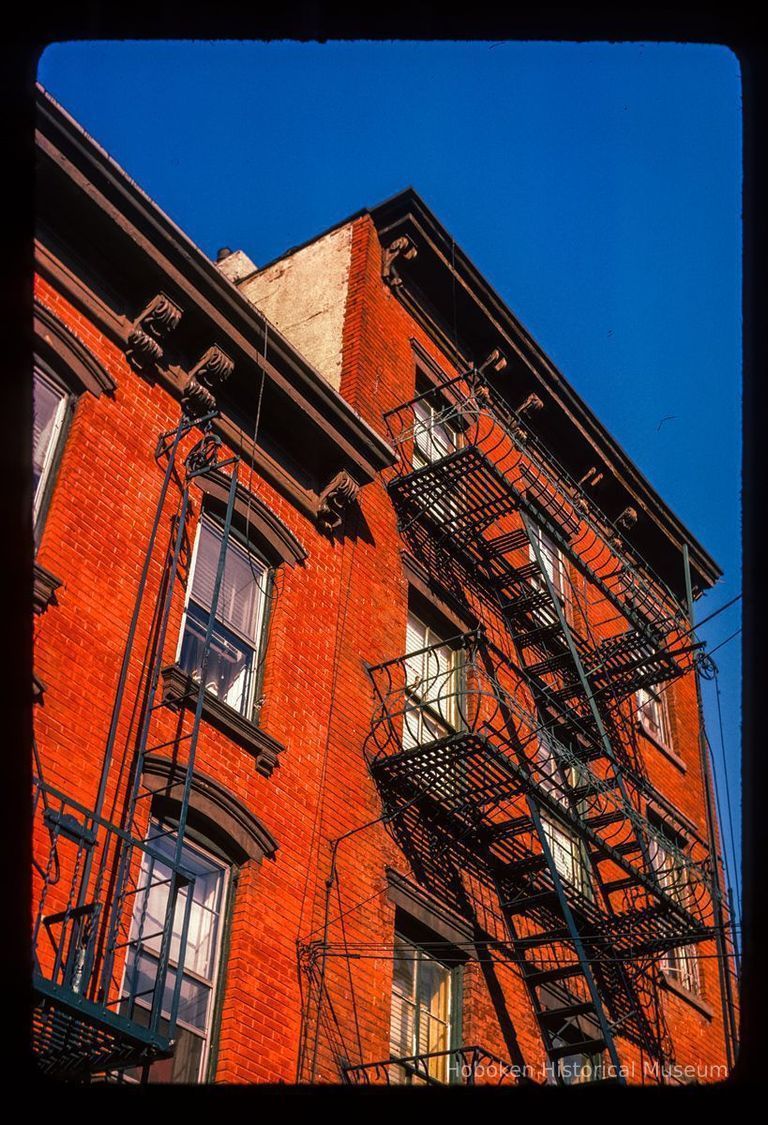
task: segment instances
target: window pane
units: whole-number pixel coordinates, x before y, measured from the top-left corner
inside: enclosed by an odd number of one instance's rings
[[[210,978],[213,971],[223,888],[223,870],[185,846],[182,853],[182,866],[195,876],[190,909],[184,967],[201,976]],[[140,882],[144,892],[137,897],[131,940],[145,949],[159,954],[170,889],[170,867],[160,860],[153,861],[145,855],[142,867]],[[180,941],[189,890],[185,887],[179,891],[175,906],[169,958],[176,963],[179,959]],[[175,837],[162,837],[152,841],[153,848],[170,858],[175,846]],[[155,824],[150,834],[154,836],[160,830]]]
[[[137,1000],[147,1006],[152,1006],[158,969],[158,960],[153,954],[132,950],[128,961],[126,980],[127,988],[131,999]],[[205,1032],[207,1025],[208,1004],[212,989],[210,984],[199,982],[184,974],[181,981],[178,1014],[179,1020]],[[162,1002],[162,1016],[169,1019],[178,971],[169,965],[166,976]]]
[[[215,624],[206,667],[206,690],[239,712],[244,714],[249,696],[250,680],[253,669],[254,651],[221,625]],[[190,602],[188,607],[179,661],[180,667],[186,672],[198,679],[201,668],[209,613]]]
[[[393,984],[390,1035],[390,1052],[393,1057],[406,1057],[414,1053],[415,1006],[414,1002],[415,988],[415,950],[396,936],[395,940],[393,970]]]
[[[267,567],[229,539],[222,581],[217,606],[217,619],[256,645],[262,603],[266,587]],[[204,519],[201,525],[194,568],[192,599],[206,609],[210,609],[223,536],[223,531]]]
[[[66,394],[44,379],[39,372],[35,370],[33,386],[33,482],[35,498],[44,483],[44,479],[60,425]]]

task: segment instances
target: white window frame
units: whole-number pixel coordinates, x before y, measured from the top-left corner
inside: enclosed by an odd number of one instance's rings
[[[445,638],[409,609],[406,637],[405,669],[406,675],[403,706],[403,746],[408,749],[427,744],[435,739],[423,739],[425,724],[431,722],[443,731],[446,736],[456,731],[458,720],[458,702],[457,695],[460,688],[457,650],[445,643]],[[413,651],[417,653],[424,649],[437,649],[447,655],[448,667],[444,673],[437,673],[440,693],[435,703],[424,697],[417,687],[407,681],[410,676],[408,635],[414,622],[424,632],[424,643]],[[415,659],[421,659],[423,668],[425,659],[434,662],[435,657],[425,653]],[[418,735],[413,734],[413,722],[417,724]],[[428,670],[435,672],[435,667]]]
[[[559,875],[571,888],[575,888],[583,897],[590,900],[594,900],[594,890],[592,870],[584,844],[578,834],[555,818],[541,813],[542,826]],[[566,862],[557,862],[566,856]]]
[[[664,692],[656,693],[646,688],[640,688],[636,693],[637,717],[644,731],[657,743],[667,749],[672,749],[673,743],[667,697]]]
[[[457,1045],[456,995],[455,997],[457,967],[448,965],[427,953],[418,943],[396,930],[394,947],[405,946],[405,952],[411,954],[413,968],[411,997],[406,997],[395,990],[394,972],[391,993],[390,1018],[390,1052],[393,1057],[405,1057],[429,1054],[429,1044],[420,1044],[421,1032],[419,982],[419,971],[422,963],[428,961],[444,972],[446,976],[447,997],[446,1002],[447,1019],[443,1020],[428,1013],[428,1020],[437,1022],[445,1028],[446,1054],[441,1058],[430,1060],[427,1065],[427,1073],[438,1081],[449,1084],[452,1072],[450,1053]],[[395,1001],[412,1010],[411,1039],[408,1050],[402,1055],[394,1038],[395,1028]],[[404,1073],[400,1084],[420,1084],[417,1077]]]
[[[70,394],[64,386],[46,373],[37,363],[33,365],[33,398],[34,396],[34,385],[37,378],[60,397],[56,408],[40,474],[33,499],[33,524],[37,524],[51,477],[51,473],[57,457],[68,406],[70,399]]]
[[[236,636],[240,642],[250,650],[251,656],[247,670],[247,683],[241,708],[233,707],[235,711],[250,720],[253,713],[259,666],[263,656],[264,628],[269,586],[271,578],[269,565],[254,552],[247,549],[230,534],[226,550],[236,550],[245,556],[262,571],[264,587],[260,592],[254,627],[253,638],[248,638],[229,624],[220,621],[217,614],[215,623]],[[204,524],[213,529],[217,534],[221,534],[222,526],[204,510],[196,529],[192,558],[190,566],[184,607],[176,653],[176,662],[180,664],[186,631],[190,602],[194,604],[202,614],[208,615],[209,611],[200,605],[192,596],[200,541]],[[223,699],[224,705],[233,706]]]
[[[189,969],[181,967],[181,975],[206,986],[209,992],[204,1033],[178,1017],[177,1026],[203,1041],[196,1082],[202,1084],[208,1069],[214,1028],[213,1022],[218,996],[218,989],[225,938],[224,930],[227,923],[227,906],[230,889],[231,866],[228,862],[201,845],[185,838],[183,848],[196,853],[221,871],[220,902],[218,913],[218,931],[210,978],[203,977]],[[129,947],[133,948],[134,936],[135,910],[139,908],[140,896],[136,901],[131,920]],[[153,817],[150,821],[148,836],[162,829],[164,824]],[[148,1011],[151,1007],[151,1002],[145,998],[138,997],[132,1003]],[[120,992],[124,996],[128,961],[127,957],[123,969],[123,980]],[[168,968],[179,973],[179,964],[169,956]],[[127,1082],[138,1082],[138,1074],[125,1074]],[[175,830],[168,838],[176,841],[177,835]],[[150,955],[154,955],[155,950],[150,950]]]

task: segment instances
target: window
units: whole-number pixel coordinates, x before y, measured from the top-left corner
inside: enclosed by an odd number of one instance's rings
[[[603,1066],[602,1055],[598,1052],[578,1052],[557,1059],[554,1065],[554,1073],[557,1083],[568,1086],[587,1083],[600,1079]],[[565,1047],[570,1043],[582,1038],[582,1034],[576,1027],[571,1033],[553,1037],[552,1044],[556,1047]]]
[[[152,1064],[148,1080],[156,1082],[193,1083],[204,1081],[211,1042],[216,980],[218,974],[228,870],[224,863],[200,847],[185,840],[182,850],[182,867],[194,877],[186,947],[181,957],[180,938],[187,905],[188,887],[179,891],[174,913],[169,959],[163,1002],[163,1016],[169,1019],[171,1001],[178,973],[182,976],[173,1058]],[[142,889],[136,897],[123,985],[124,1005],[139,1023],[145,1011],[148,1020],[168,902],[168,882],[177,839],[175,833],[161,835],[161,830],[169,827],[152,820],[149,833],[155,851],[168,858],[169,863],[144,855],[138,884]],[[141,1073],[132,1070],[125,1077],[137,1081]]]
[[[412,467],[414,471],[440,460],[456,450],[458,445],[456,432],[453,427],[440,420],[440,415],[446,413],[447,405],[434,395],[430,398],[421,398],[414,403],[413,412],[414,425],[413,436],[414,442]]]
[[[437,632],[411,612],[408,616],[406,637],[405,688],[403,744],[404,749],[412,748],[446,736],[456,729],[459,682],[457,652],[448,645],[440,643],[443,639]]]
[[[427,1075],[440,1082],[450,1082],[452,1075],[449,1052],[458,1045],[456,1013],[459,988],[459,968],[446,965],[430,956],[419,946],[397,933],[395,939],[390,1036],[390,1054],[394,1059],[435,1053],[436,1057],[424,1061]],[[402,1067],[392,1066],[390,1080],[395,1083],[422,1084],[421,1080]]]
[[[227,546],[223,577],[216,610],[216,617],[206,672],[206,690],[248,718],[252,714],[270,572],[267,564],[230,536]],[[204,514],[199,526],[184,623],[180,643],[178,661],[184,671],[198,678],[201,670],[204,642],[223,537],[222,528]]]
[[[562,878],[582,895],[590,900],[594,897],[589,862],[583,841],[570,828],[542,814],[542,825],[546,839],[552,854],[556,869]]]
[[[48,492],[61,442],[69,397],[65,390],[39,368],[35,366],[33,380],[33,519],[37,525]]]
[[[538,561],[534,543],[541,557],[541,561],[555,592],[562,602],[567,604],[567,575],[566,564],[561,552],[552,539],[537,524],[531,524],[531,542],[529,546],[530,557],[532,561]],[[535,583],[542,589],[546,589],[546,584],[542,575]]]
[[[666,696],[662,693],[656,694],[646,689],[641,689],[637,692],[638,718],[644,728],[657,742],[666,747],[671,747],[671,738],[669,716]]]
[[[672,840],[662,826],[657,826],[655,835],[650,838],[649,857],[661,888],[682,907],[686,907],[689,891],[689,873],[679,843]],[[701,985],[698,959],[695,948],[686,946],[669,949],[661,959],[660,966],[663,972],[689,992],[698,995],[701,991]]]
[[[458,433],[453,427],[440,419],[448,409],[447,404],[434,396],[416,401],[413,410],[414,421],[412,467],[414,472],[440,461],[456,451],[459,447]],[[429,498],[429,506],[432,517],[439,521],[453,521],[460,513],[465,487],[461,482],[448,479],[432,482]]]

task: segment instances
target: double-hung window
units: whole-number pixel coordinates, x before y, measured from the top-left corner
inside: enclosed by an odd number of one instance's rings
[[[660,829],[650,840],[649,857],[658,881],[663,890],[680,906],[685,907],[689,892],[689,873],[681,848],[672,841],[666,842],[665,835]],[[676,981],[689,992],[699,994],[701,990],[699,963],[695,947],[682,946],[666,951],[660,963],[661,969],[667,976]]]
[[[560,550],[554,542],[539,525],[532,523],[531,528],[532,541],[529,546],[530,560],[538,562],[536,548],[541,560],[541,564],[549,579],[555,593],[563,605],[567,607],[569,602],[567,573],[565,560]],[[542,574],[535,582],[542,590],[546,589],[546,583]]]
[[[457,1020],[454,1014],[457,1008],[460,968],[450,967],[430,956],[426,951],[397,933],[395,940],[390,1033],[390,1054],[393,1059],[432,1056],[421,1060],[417,1068],[434,1080],[447,1083],[456,1077],[456,1066],[452,1067],[450,1053],[457,1045]],[[390,1068],[390,1083],[420,1084],[424,1081],[409,1068],[393,1064]]]
[[[161,1025],[170,1018],[171,1002],[179,972],[182,976],[173,1058],[152,1064],[149,1081],[191,1083],[204,1082],[210,1049],[214,1012],[216,983],[221,949],[228,870],[224,862],[201,847],[185,840],[181,860],[183,870],[194,877],[186,946],[180,950],[182,930],[190,888],[184,887],[178,892],[172,923],[168,969],[163,996]],[[142,888],[135,901],[123,987],[124,1005],[136,1021],[148,1020],[168,905],[169,882],[177,838],[174,833],[161,834],[162,825],[152,820],[149,833],[157,858],[144,853],[138,886]],[[127,1078],[139,1078],[138,1073],[132,1071]]]
[[[566,882],[585,898],[592,899],[594,895],[589,862],[584,842],[573,830],[545,814],[542,814],[542,827],[558,873]]]
[[[408,749],[445,737],[457,728],[459,678],[458,652],[441,641],[445,640],[430,626],[426,624],[413,613],[408,614],[406,644],[403,748]]]
[[[39,368],[35,366],[33,380],[33,519],[37,525],[50,486],[63,434],[69,398],[68,392]]]
[[[413,405],[413,458],[412,467],[414,471],[436,462],[449,455],[457,449],[457,434],[454,428],[440,418],[446,413],[447,406],[433,396],[419,399]]]
[[[638,718],[642,725],[655,741],[666,747],[671,749],[671,735],[669,717],[666,698],[663,693],[657,694],[647,689],[641,689],[637,692]]]
[[[414,472],[440,461],[457,450],[459,446],[459,436],[457,430],[443,419],[449,407],[434,396],[416,400],[413,409],[413,439],[412,468]],[[429,503],[432,516],[439,521],[454,520],[461,510],[462,487],[446,477],[445,481],[437,481],[432,486]]]
[[[206,690],[237,711],[250,718],[253,710],[255,685],[258,671],[270,572],[265,562],[230,535],[227,545],[223,576],[218,596],[212,640],[206,667]],[[218,563],[223,541],[223,529],[205,514],[200,522],[192,566],[188,600],[180,643],[178,661],[184,671],[199,679],[202,666],[204,643],[213,596]]]

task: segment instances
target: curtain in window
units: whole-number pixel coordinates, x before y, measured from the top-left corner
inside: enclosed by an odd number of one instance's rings
[[[217,619],[255,645],[262,601],[265,594],[267,567],[229,539],[223,575],[216,612]],[[206,610],[210,610],[223,534],[222,530],[206,520],[202,521],[195,562],[192,592],[192,598]]]

